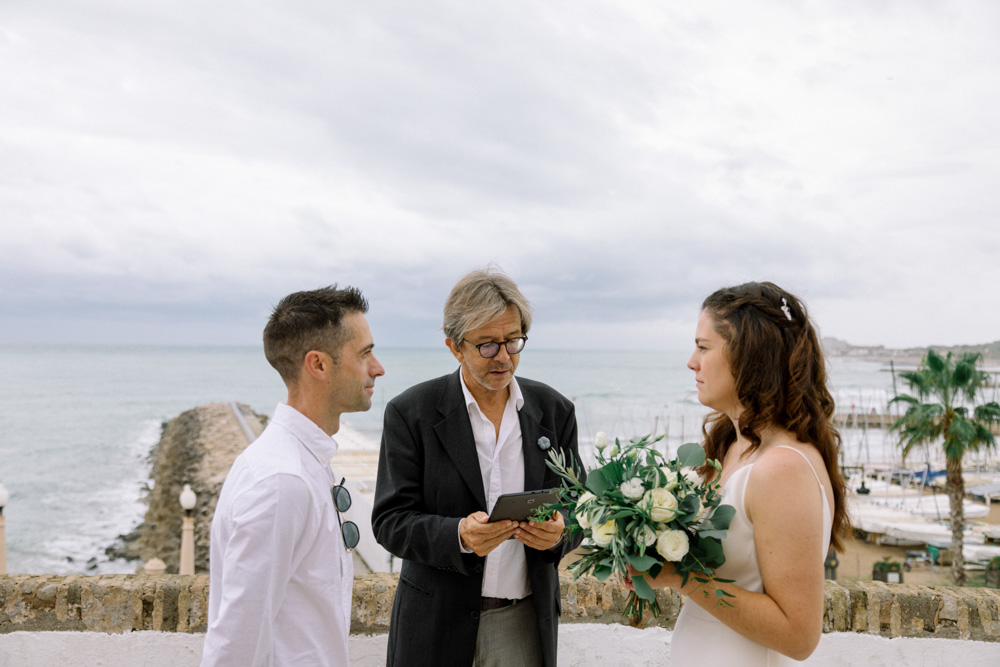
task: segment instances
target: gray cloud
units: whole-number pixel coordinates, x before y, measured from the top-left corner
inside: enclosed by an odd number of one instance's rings
[[[255,343],[269,307],[287,292],[335,282],[359,285],[372,301],[371,321],[381,344],[440,345],[440,308],[451,285],[464,271],[496,261],[520,282],[537,308],[538,344],[560,345],[590,331],[612,346],[686,345],[701,298],[721,285],[770,278],[804,297],[825,333],[857,341],[904,345],[993,341],[1000,298],[986,286],[1000,282],[997,203],[1000,48],[993,32],[1000,10],[985,3],[841,3],[735,8],[728,2],[666,7],[660,3],[396,3],[302,2],[276,8],[260,2],[148,7],[108,2],[6,3],[0,11],[0,154],[0,340]]]

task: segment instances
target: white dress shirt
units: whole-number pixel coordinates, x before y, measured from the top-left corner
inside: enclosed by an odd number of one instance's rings
[[[330,465],[338,444],[310,420],[287,404],[279,404],[266,430],[234,462],[220,494],[211,531],[211,563],[208,629],[204,644],[202,666],[244,667],[297,665],[332,667],[349,665],[347,644],[352,600],[353,561],[344,544],[330,489],[338,482]]]
[[[517,412],[523,405],[524,401],[516,380],[512,377],[509,387],[510,391],[498,432],[494,425],[483,413],[466,385],[463,375],[462,385],[477,450],[487,503],[487,513],[491,512],[501,494],[524,491],[524,461],[521,430]],[[531,594],[524,545],[517,540],[511,539],[504,542],[485,557],[482,596],[487,597],[521,599]],[[459,545],[465,553],[471,551],[461,547],[460,539]]]

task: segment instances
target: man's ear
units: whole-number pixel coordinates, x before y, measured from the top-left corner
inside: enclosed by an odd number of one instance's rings
[[[318,380],[326,380],[332,366],[332,359],[328,354],[315,350],[311,350],[305,355],[302,373]]]
[[[461,343],[456,344],[454,340],[450,337],[445,339],[446,345],[453,355],[460,363],[464,361],[464,354],[461,349]]]

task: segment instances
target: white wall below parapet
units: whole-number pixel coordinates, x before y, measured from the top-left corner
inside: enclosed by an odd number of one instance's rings
[[[196,667],[200,661],[204,634],[137,632],[115,635],[90,632],[16,632],[0,635],[0,667],[92,667],[97,664],[107,667]],[[815,654],[802,664],[808,667],[899,667],[903,665],[961,665],[965,667],[995,667],[1000,664],[1000,644],[960,640],[903,638],[893,639],[853,633],[832,633],[824,635]],[[639,630],[622,625],[566,624],[560,626],[559,664],[568,667],[593,665],[603,667],[669,667],[669,645],[671,632],[660,628]],[[351,635],[349,648],[353,667],[380,667],[385,664],[387,635]],[[712,649],[706,646],[706,656]]]

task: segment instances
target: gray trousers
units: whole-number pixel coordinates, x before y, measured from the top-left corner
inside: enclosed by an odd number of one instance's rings
[[[536,615],[532,596],[513,605],[496,610],[482,612],[480,618],[475,657],[472,667],[529,667],[542,665],[542,659]]]

